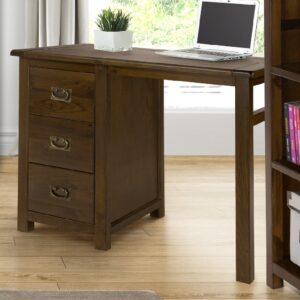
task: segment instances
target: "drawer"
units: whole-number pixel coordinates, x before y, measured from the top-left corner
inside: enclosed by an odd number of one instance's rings
[[[31,115],[29,121],[29,161],[41,164],[65,168],[87,172],[94,173],[94,129],[93,124],[72,121]]]
[[[93,122],[94,120],[94,105],[95,83],[95,78],[94,74],[88,73],[75,72],[40,68],[30,68],[29,84],[30,86],[30,113],[38,115],[54,117],[80,121]]]
[[[45,214],[92,224],[94,223],[94,176],[91,174],[37,165],[33,164],[29,164],[29,184],[28,188],[29,206],[29,210]]]

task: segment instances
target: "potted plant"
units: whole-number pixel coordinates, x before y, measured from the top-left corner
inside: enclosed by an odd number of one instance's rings
[[[127,30],[131,19],[130,15],[125,13],[121,10],[113,10],[109,8],[103,11],[97,16],[96,24],[100,30],[95,30],[94,34],[95,40],[95,49],[113,52],[127,51],[132,49],[132,44],[133,32]]]

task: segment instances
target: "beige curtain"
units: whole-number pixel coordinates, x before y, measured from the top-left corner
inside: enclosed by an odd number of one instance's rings
[[[88,43],[88,28],[89,24],[88,15],[88,10],[89,0],[26,0],[26,12],[25,39],[26,47],[30,48],[34,47],[38,47],[62,45],[78,43]]]

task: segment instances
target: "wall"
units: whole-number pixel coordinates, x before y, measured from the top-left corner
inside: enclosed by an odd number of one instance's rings
[[[235,118],[234,113],[228,113],[224,112],[216,113],[204,113],[198,112],[194,113],[174,112],[167,112],[165,115],[165,155],[234,155],[235,151]],[[265,148],[264,135],[264,123],[254,126],[254,155],[264,155]]]
[[[0,154],[8,154],[15,151],[16,137],[18,126],[18,59],[14,57],[10,57],[10,51],[14,48],[24,48],[24,41],[25,7],[25,0],[1,0],[0,3]]]
[[[189,88],[187,83],[182,83],[178,84],[167,82],[167,86],[165,98],[166,109],[165,118],[165,154],[170,155],[235,155],[235,89],[231,87],[204,85],[199,86],[195,84]],[[264,155],[265,150],[264,129],[264,124],[260,124],[254,127],[254,155]],[[254,87],[254,94],[253,105],[255,110],[264,106],[264,83]]]

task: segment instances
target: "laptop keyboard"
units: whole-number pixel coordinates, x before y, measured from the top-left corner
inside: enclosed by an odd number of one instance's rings
[[[209,51],[197,49],[187,49],[185,50],[180,50],[180,52],[191,53],[195,54],[199,54],[212,55],[225,57],[232,56],[234,56],[238,54],[230,53],[219,52],[213,51]]]

